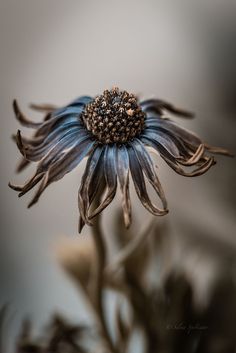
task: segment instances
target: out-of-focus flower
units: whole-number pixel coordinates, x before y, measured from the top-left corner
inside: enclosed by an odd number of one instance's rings
[[[86,237],[87,238],[72,240],[65,240],[59,243],[56,248],[56,255],[59,261],[63,268],[71,277],[74,280],[87,292],[88,292],[92,274],[93,276],[94,265],[96,265],[96,253],[92,238]]]
[[[59,109],[46,108],[47,114],[46,119],[41,123],[30,122],[23,114],[14,100],[14,110],[17,118],[23,126],[36,129],[36,133],[33,138],[22,137],[19,130],[16,136],[16,141],[19,149],[26,161],[38,162],[36,171],[30,180],[21,186],[9,184],[13,189],[19,192],[19,196],[23,195],[40,182],[38,190],[30,203],[29,207],[36,203],[47,186],[60,179],[78,165],[84,157],[88,156],[87,164],[83,175],[79,191],[80,231],[85,223],[91,225],[92,219],[105,209],[112,201],[116,193],[118,179],[123,197],[123,212],[126,228],[131,224],[131,205],[129,191],[129,174],[131,174],[137,194],[143,206],[155,216],[162,216],[168,212],[166,199],[149,153],[145,147],[150,147],[160,155],[172,169],[183,176],[196,176],[205,173],[215,162],[213,157],[209,155],[214,153],[229,154],[225,149],[211,147],[203,142],[199,137],[179,126],[169,119],[163,117],[163,112],[167,110],[174,114],[188,117],[192,114],[176,108],[170,104],[156,99],[145,100],[139,103],[137,97],[117,88],[113,88],[94,98],[84,96],[77,99],[67,106]],[[145,176],[162,201],[163,208],[156,207],[150,199],[146,189]],[[104,195],[97,208],[93,209],[91,205],[97,194],[100,184]],[[188,172],[183,167],[197,167]],[[23,162],[20,167],[21,170],[27,162]]]
[[[77,284],[85,291],[88,296],[92,299],[93,285],[97,262],[97,255],[96,251],[95,246],[91,237],[87,236],[86,238],[65,240],[59,242],[56,246],[55,250],[56,256],[61,266],[72,279]],[[111,275],[108,273],[104,273],[104,287],[111,288],[121,292],[125,290],[123,285],[118,275]]]

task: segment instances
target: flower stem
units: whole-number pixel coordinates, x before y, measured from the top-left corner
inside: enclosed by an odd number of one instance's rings
[[[97,254],[97,263],[95,276],[94,281],[94,300],[95,306],[100,324],[102,333],[105,340],[109,349],[113,353],[119,353],[113,342],[110,335],[107,325],[105,317],[105,312],[103,302],[103,294],[104,274],[104,270],[106,263],[106,248],[103,233],[101,227],[100,218],[101,218],[99,214],[95,219],[94,224],[92,228],[92,232]]]

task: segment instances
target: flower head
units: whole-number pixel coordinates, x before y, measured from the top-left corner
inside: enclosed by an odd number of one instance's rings
[[[51,106],[33,106],[39,110],[45,110],[47,114],[43,122],[37,123],[28,120],[20,110],[15,100],[13,104],[16,117],[23,126],[37,130],[32,138],[22,137],[19,130],[15,138],[18,147],[24,158],[17,169],[21,170],[30,162],[38,162],[35,174],[22,186],[9,184],[11,188],[19,192],[20,197],[40,183],[29,207],[36,203],[44,190],[53,182],[59,180],[73,169],[86,157],[88,158],[79,191],[80,231],[85,223],[91,225],[92,219],[105,209],[112,201],[116,193],[118,181],[121,189],[123,200],[122,204],[125,224],[128,228],[131,222],[131,204],[129,192],[129,178],[131,174],[138,197],[145,208],[156,216],[162,216],[168,212],[166,199],[148,150],[149,146],[160,155],[172,169],[183,176],[194,176],[203,174],[215,163],[212,153],[229,154],[226,150],[212,147],[202,142],[200,138],[178,125],[170,119],[163,117],[163,112],[166,110],[176,115],[190,117],[191,114],[161,100],[152,99],[139,102],[137,97],[117,88],[113,88],[94,98],[84,96],[77,99],[65,107],[57,109]],[[151,201],[146,188],[145,177],[152,186],[162,202],[162,208],[158,207]],[[97,208],[93,210],[91,206],[98,193],[104,195]],[[188,167],[194,167],[188,172]]]

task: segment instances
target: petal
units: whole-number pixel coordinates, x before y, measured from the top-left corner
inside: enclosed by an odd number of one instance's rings
[[[42,121],[41,123],[38,123],[31,121],[28,119],[26,117],[21,111],[16,100],[14,100],[13,103],[13,108],[16,118],[21,124],[22,125],[29,128],[37,128],[42,125]]]
[[[10,188],[14,190],[19,192],[19,197],[21,196],[30,190],[43,178],[44,174],[43,172],[39,173],[36,171],[34,175],[23,185],[18,185],[10,183],[8,184]]]
[[[76,130],[72,130],[66,134],[44,157],[40,162],[38,165],[38,171],[46,171],[52,164],[56,162],[71,149],[73,149],[74,146],[78,146],[89,138],[89,135],[86,133],[81,133],[80,131]]]
[[[52,165],[44,175],[44,177],[34,197],[28,206],[29,207],[35,204],[38,200],[40,196],[47,186],[48,186],[53,182],[57,181],[64,177],[64,176],[75,168],[87,154],[91,151],[94,146],[94,142],[89,137],[75,146],[66,153],[58,160]]]
[[[136,156],[136,154],[133,149],[134,148],[130,148],[128,149],[129,159],[130,169],[137,194],[141,202],[146,209],[150,212],[156,216],[160,216],[165,214],[169,211],[165,210],[165,211],[161,210],[154,205],[153,204],[150,199],[147,192],[144,178],[141,166]]]
[[[81,96],[77,98],[70,103],[69,106],[75,106],[79,104],[80,105],[82,104],[84,106],[93,101],[93,98],[89,96]]]
[[[87,131],[83,128],[81,126],[78,122],[72,122],[74,123],[69,123],[62,125],[58,128],[57,128],[47,135],[42,142],[37,146],[33,148],[28,147],[28,151],[33,151],[31,152],[35,154],[43,150],[48,150],[50,145],[51,146],[57,143],[62,138],[67,134],[72,131],[77,131],[80,133],[84,133],[82,132]]]
[[[219,147],[209,145],[205,143],[204,144],[208,152],[209,151],[211,153],[224,155],[232,157],[235,157],[233,156],[235,155],[226,149]]]
[[[51,113],[52,112],[58,109],[58,107],[54,105],[50,104],[39,104],[31,103],[30,106],[31,109],[34,110],[41,112]]]
[[[143,171],[145,174],[147,178],[157,193],[159,197],[160,197],[163,204],[164,209],[168,208],[167,207],[167,203],[164,192],[162,188],[161,184],[157,176],[151,159],[142,142],[140,141],[136,138],[131,144],[135,152]]]
[[[200,144],[195,153],[187,160],[183,159],[184,158],[179,158],[178,161],[181,164],[187,166],[189,166],[197,164],[200,160],[200,159],[204,157],[205,148],[204,144]]]
[[[159,143],[172,155],[176,158],[180,157],[180,147],[182,151],[184,148],[184,146],[180,143],[171,137],[168,133],[164,133],[163,130],[160,129],[156,130],[151,128],[146,128],[141,136],[148,137],[155,139]],[[185,151],[184,151],[185,153],[187,152]]]
[[[175,123],[175,122],[170,119],[164,119],[156,117],[148,119],[147,120],[147,124],[152,124],[156,121],[156,125],[159,129],[161,127],[164,129],[168,130],[171,134],[180,138],[186,143],[190,144],[191,146],[194,145],[200,146],[198,145],[202,143],[202,142],[200,138],[197,135],[190,131],[185,128],[181,127]]]
[[[165,157],[163,157],[167,164],[177,173],[183,176],[190,177],[198,176],[203,174],[210,169],[210,167],[214,165],[216,163],[213,157],[206,157],[206,159],[201,164],[199,167],[190,172],[187,172],[182,169],[177,163],[174,163],[167,158]]]
[[[36,185],[42,178],[45,174],[57,161],[61,160],[65,153],[61,153],[68,151],[68,149],[76,145],[80,145],[83,141],[87,140],[88,136],[80,135],[78,137],[78,133],[72,132],[62,141],[62,143],[55,146],[40,162],[37,167],[35,174],[23,185],[18,185],[10,184],[9,186],[15,190],[20,191],[19,197],[21,197]]]
[[[107,145],[106,148],[104,155],[104,172],[106,183],[107,189],[106,194],[103,201],[100,204],[91,214],[89,218],[91,219],[104,210],[112,201],[115,196],[117,188],[117,182],[116,161],[116,149],[117,149],[116,145]]]
[[[164,155],[174,162],[176,161],[176,159],[165,147],[156,140],[153,136],[149,134],[145,134],[145,135],[140,136],[140,140],[146,145],[150,146],[157,152],[162,156]]]
[[[129,191],[129,156],[126,147],[122,144],[118,149],[117,147],[116,163],[117,173],[120,186],[122,194],[122,203],[123,213],[125,225],[128,229],[131,223],[131,205]]]
[[[164,150],[162,146],[156,141],[151,138],[147,137],[143,138],[142,139],[143,143],[152,147],[156,150],[171,168],[176,172],[181,175],[189,177],[196,176],[200,175],[206,172],[211,166],[215,164],[214,158],[206,157],[203,159],[200,166],[189,173],[182,169],[178,164],[178,159],[176,159],[171,155],[169,154],[167,150]]]
[[[97,146],[94,150],[90,155],[87,162],[85,170],[82,177],[80,189],[79,190],[78,199],[80,214],[82,218],[85,223],[90,224],[88,217],[88,210],[90,206],[91,200],[95,195],[97,190],[99,181],[99,177],[103,175],[103,170],[98,171],[97,168],[102,169],[103,165],[103,161],[104,147],[102,146]],[[97,174],[98,179],[96,184],[93,184],[95,176]],[[94,189],[90,189],[92,185],[94,186]]]
[[[65,114],[61,116],[52,116],[51,119],[50,119],[46,121],[41,125],[37,131],[37,136],[44,136],[44,137],[48,136],[48,134],[54,131],[55,131],[56,128],[59,128],[65,124],[72,123],[81,123],[80,116],[79,114]]]
[[[152,111],[162,115],[164,109],[165,110],[166,110],[173,114],[177,116],[185,117],[186,118],[190,118],[194,117],[194,114],[193,113],[182,109],[177,107],[172,104],[167,102],[160,99],[148,99],[150,100],[146,100],[140,103],[141,106],[144,111]]]
[[[18,163],[16,170],[17,173],[19,173],[25,169],[30,163],[29,161],[24,158],[21,158],[21,159]]]
[[[91,97],[87,96],[83,96],[76,99],[66,106],[58,109],[53,112],[53,115],[59,117],[61,117],[67,115],[80,115],[84,108],[86,104],[90,103],[93,99]]]
[[[169,137],[172,141],[183,154],[185,153],[188,154],[190,150],[195,150],[202,142],[197,136],[191,133],[184,129],[180,128],[178,129],[180,129],[177,134],[176,132],[171,124],[171,121],[168,119],[163,119],[163,121],[153,121],[153,118],[149,119],[147,119],[146,128],[143,132],[150,131],[155,132],[159,134],[159,135],[163,135],[164,138]],[[180,132],[181,129],[181,134]]]
[[[82,134],[84,135],[84,131],[81,131],[81,128],[76,124],[74,125],[70,125],[70,128],[61,129],[61,131],[54,134],[51,134],[51,138],[50,140],[49,135],[41,145],[34,148],[35,147],[29,147],[23,143],[20,133],[21,132],[18,132],[17,137],[17,145],[20,151],[25,158],[30,161],[38,161],[42,159],[50,150],[52,148],[59,143],[67,138],[72,133],[77,133],[78,137]]]

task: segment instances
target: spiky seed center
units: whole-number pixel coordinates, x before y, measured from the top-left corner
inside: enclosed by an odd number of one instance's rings
[[[116,87],[111,90],[105,90],[102,95],[96,97],[91,103],[87,104],[82,114],[82,119],[87,129],[96,137],[98,141],[104,144],[115,143],[124,143],[132,139],[140,134],[144,128],[146,115],[142,110],[139,104],[136,96],[125,91],[121,91]]]

